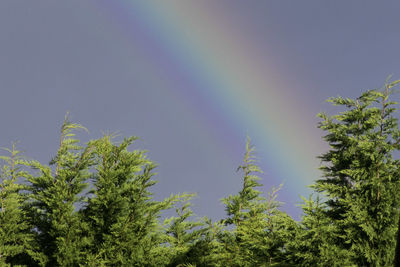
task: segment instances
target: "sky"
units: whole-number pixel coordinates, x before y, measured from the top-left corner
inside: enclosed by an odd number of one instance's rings
[[[300,215],[300,198],[313,192],[307,187],[321,176],[318,157],[329,149],[322,139],[323,133],[318,127],[318,112],[340,112],[324,101],[331,96],[358,97],[363,91],[381,87],[390,74],[395,80],[400,78],[399,1],[340,0],[270,1],[205,0],[201,1],[110,0],[71,0],[65,1],[43,0],[2,0],[0,4],[0,147],[10,147],[15,140],[26,156],[47,163],[55,155],[60,136],[60,128],[67,111],[73,122],[83,124],[90,132],[77,135],[83,142],[116,132],[120,138],[133,135],[141,138],[131,149],[147,149],[149,158],[158,164],[155,179],[159,181],[152,190],[156,199],[161,199],[173,193],[191,192],[198,194],[193,201],[193,208],[197,215],[220,219],[226,215],[220,199],[241,190],[241,174],[236,171],[244,155],[246,136],[251,138],[262,173],[262,191],[266,194],[273,188],[283,184],[277,199],[283,203],[281,208],[297,219]]]

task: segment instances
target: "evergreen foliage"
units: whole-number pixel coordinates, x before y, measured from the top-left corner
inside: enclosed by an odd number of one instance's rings
[[[168,266],[178,266],[186,264],[201,264],[201,255],[194,255],[198,250],[197,246],[198,246],[207,229],[203,227],[205,223],[202,221],[190,221],[189,219],[194,215],[190,207],[191,203],[189,201],[193,195],[184,195],[181,201],[182,205],[176,208],[177,217],[172,217],[165,220],[163,225],[166,225],[166,236],[165,240],[167,245],[167,252],[171,259]]]
[[[91,252],[87,256],[87,262],[108,266],[155,266],[156,259],[150,257],[162,241],[161,236],[158,232],[158,220],[161,210],[169,208],[178,197],[173,196],[161,202],[153,200],[149,189],[156,182],[150,179],[154,176],[153,170],[155,166],[151,161],[147,159],[143,151],[135,151],[131,152],[126,149],[137,137],[126,138],[120,145],[113,144],[110,136],[106,136],[101,139],[95,141],[90,144],[94,147],[94,158],[96,169],[92,179],[93,189],[89,192],[91,196],[82,212],[83,217],[88,226],[89,245],[86,249]]]
[[[60,144],[55,156],[48,165],[24,159],[13,143],[12,149],[4,149],[9,154],[1,156],[0,181],[0,266],[214,266],[392,266],[400,262],[400,195],[400,162],[395,156],[400,148],[400,133],[397,119],[394,115],[396,103],[391,100],[393,89],[400,81],[384,84],[383,90],[368,90],[356,99],[337,97],[328,100],[343,109],[338,115],[319,114],[323,121],[318,125],[326,134],[324,138],[331,148],[320,157],[322,164],[322,177],[311,186],[319,195],[302,198],[303,217],[297,222],[279,208],[281,204],[276,198],[280,187],[263,192],[253,148],[248,137],[243,162],[237,169],[243,173],[240,191],[221,200],[226,209],[226,218],[216,221],[206,218],[195,218],[191,205],[192,194],[173,194],[160,202],[154,199],[150,189],[155,185],[154,175],[155,163],[148,158],[145,151],[129,149],[138,138],[129,136],[118,143],[113,136],[107,135],[83,145],[75,138],[75,131],[86,128],[78,124],[71,123],[67,116],[61,128]],[[163,212],[175,208],[176,215],[165,219]]]
[[[342,248],[337,246],[336,241],[332,238],[331,233],[334,229],[331,219],[326,214],[326,204],[324,204],[318,195],[315,200],[311,196],[307,199],[302,197],[304,204],[302,205],[303,213],[303,217],[297,228],[296,227],[294,238],[290,240],[288,245],[289,251],[287,260],[294,266],[353,266],[352,262],[348,259],[347,255],[348,251]]]
[[[400,135],[397,123],[397,119],[393,116],[395,103],[390,100],[392,89],[399,81],[391,83],[386,83],[383,91],[370,90],[362,94],[359,98],[354,100],[339,97],[328,100],[335,105],[345,107],[349,110],[330,117],[324,114],[319,114],[323,120],[319,127],[328,133],[325,137],[331,148],[328,152],[321,156],[321,160],[325,163],[322,169],[324,177],[316,182],[313,187],[318,192],[323,192],[328,199],[326,203],[328,207],[326,214],[333,223],[334,228],[330,232],[334,241],[332,245],[338,249],[348,251],[346,257],[357,266],[389,266],[393,263],[394,254],[397,211],[399,203],[398,191],[399,187],[399,161],[393,158],[393,152],[399,149]]]
[[[82,247],[86,241],[83,235],[83,223],[76,211],[76,207],[80,206],[81,194],[87,185],[86,180],[89,176],[88,168],[90,164],[90,146],[83,150],[78,144],[78,140],[74,139],[75,134],[72,132],[77,129],[85,129],[81,125],[70,123],[67,116],[61,128],[61,135],[59,148],[56,157],[50,162],[50,166],[42,164],[36,161],[31,161],[30,166],[36,170],[39,170],[37,174],[29,175],[27,179],[29,183],[28,189],[28,200],[27,204],[35,236],[36,243],[40,248],[42,256],[39,260],[39,265],[54,266],[76,266],[83,260],[82,256]]]
[[[225,224],[234,226],[234,230],[226,232],[223,240],[226,250],[225,266],[270,266],[284,261],[284,257],[286,242],[293,232],[296,224],[291,218],[277,208],[281,205],[276,200],[277,193],[279,188],[273,190],[268,194],[268,198],[262,197],[261,192],[255,188],[260,187],[259,178],[255,173],[261,173],[260,169],[255,163],[254,148],[250,143],[249,137],[246,143],[246,150],[242,165],[237,168],[243,171],[243,183],[242,190],[236,195],[228,197],[222,200],[225,204],[228,217],[225,221]]]
[[[24,185],[18,182],[19,179],[26,177],[27,173],[23,169],[29,164],[21,156],[21,151],[16,150],[15,142],[10,149],[5,149],[11,156],[0,156],[5,163],[2,167],[0,174],[1,181],[0,188],[0,261],[0,266],[12,266],[28,262],[37,255],[32,245],[33,236],[30,232],[30,226],[27,215],[23,208],[25,197],[23,193]]]

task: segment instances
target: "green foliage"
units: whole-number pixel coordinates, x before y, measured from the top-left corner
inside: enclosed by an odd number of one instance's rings
[[[168,266],[182,266],[199,263],[197,262],[201,260],[201,255],[194,255],[202,252],[199,249],[199,244],[207,229],[203,227],[206,224],[202,221],[193,221],[191,218],[193,217],[193,213],[190,207],[191,203],[188,201],[195,195],[191,194],[183,194],[179,202],[182,204],[176,208],[177,217],[166,218],[164,222],[165,228],[165,235],[164,240],[165,244],[164,248],[164,252],[169,258],[168,262],[169,262]]]
[[[288,247],[289,252],[287,260],[293,265],[298,266],[354,266],[348,258],[349,252],[337,244],[338,240],[333,239],[331,233],[335,229],[330,218],[326,214],[326,204],[322,202],[319,196],[314,200],[310,195],[309,199],[302,197],[304,204],[302,205],[303,213],[303,218],[297,228],[293,239],[289,240]]]
[[[296,224],[289,216],[279,210],[280,203],[276,201],[277,193],[280,188],[274,189],[268,194],[268,198],[261,196],[261,192],[254,188],[262,186],[258,181],[261,179],[254,173],[261,173],[260,168],[255,164],[254,149],[251,145],[248,137],[246,144],[246,150],[242,165],[237,169],[243,171],[243,186],[239,194],[223,199],[223,202],[226,206],[228,217],[224,222],[228,225],[234,225],[234,232],[225,232],[221,241],[225,246],[225,254],[226,266],[272,266],[284,261],[285,248],[287,239],[291,237]]]
[[[324,138],[331,148],[321,156],[323,176],[311,186],[320,195],[303,199],[303,217],[298,223],[281,210],[277,197],[280,187],[274,188],[268,193],[262,192],[259,175],[261,171],[254,156],[254,149],[247,138],[244,160],[237,170],[243,172],[241,189],[238,193],[222,199],[226,209],[226,218],[215,222],[207,218],[194,218],[190,201],[194,194],[177,194],[160,201],[154,199],[150,189],[156,182],[153,178],[155,165],[147,156],[145,151],[129,150],[137,138],[129,136],[117,144],[112,136],[105,136],[81,146],[73,133],[85,127],[70,122],[66,117],[61,129],[60,145],[55,156],[48,165],[23,159],[15,146],[6,150],[10,155],[0,157],[2,164],[0,170],[0,266],[224,266],[392,266],[399,220],[400,161],[393,156],[400,148],[400,133],[397,120],[394,116],[396,103],[390,100],[393,89],[400,81],[385,84],[383,91],[369,90],[356,99],[338,97],[329,99],[332,104],[344,108],[341,113],[331,116],[319,114],[322,120],[319,126],[326,134]],[[162,211],[176,209],[176,215],[161,222]],[[400,240],[397,248],[400,254]]]
[[[149,188],[156,183],[151,179],[153,175],[154,163],[147,159],[143,151],[135,151],[131,152],[126,149],[137,137],[126,138],[120,145],[113,144],[110,135],[89,143],[93,148],[94,161],[96,168],[92,178],[93,187],[89,194],[90,198],[81,212],[84,219],[88,226],[88,237],[90,242],[86,249],[91,252],[87,260],[97,259],[99,263],[109,266],[143,266],[154,265],[153,260],[150,256],[161,242],[161,238],[158,232],[158,218],[162,210],[170,207],[176,200],[178,196],[173,196],[161,202],[153,200]]]
[[[1,181],[0,188],[0,259],[0,266],[8,266],[27,263],[37,255],[32,246],[32,241],[33,237],[30,231],[30,226],[28,222],[26,213],[23,208],[25,197],[22,193],[24,186],[18,182],[18,179],[24,178],[27,174],[24,168],[29,164],[21,156],[21,151],[16,150],[14,142],[11,149],[5,149],[11,156],[0,156],[5,163],[0,171],[0,177]]]
[[[396,231],[395,220],[397,216],[399,180],[399,161],[393,158],[393,152],[399,149],[400,135],[397,124],[397,120],[393,115],[395,102],[390,101],[391,89],[398,81],[390,84],[386,84],[383,92],[373,90],[363,93],[359,98],[355,100],[338,97],[328,100],[335,105],[343,106],[349,109],[337,115],[329,117],[324,114],[319,114],[323,120],[319,127],[328,133],[325,137],[331,148],[328,152],[321,156],[321,160],[326,164],[321,168],[325,178],[319,179],[313,187],[319,192],[323,192],[327,198],[326,203],[328,207],[326,214],[333,223],[332,237],[338,247],[348,251],[346,257],[355,264],[361,266],[387,266],[392,264],[394,255],[395,235]]]
[[[81,249],[85,241],[82,237],[82,222],[76,211],[76,207],[79,206],[81,198],[80,195],[87,186],[86,180],[89,176],[88,169],[90,162],[91,152],[89,147],[83,150],[77,144],[79,141],[73,138],[74,136],[73,130],[83,128],[81,125],[70,123],[66,117],[61,129],[61,138],[57,156],[52,160],[50,164],[55,166],[55,171],[50,166],[34,161],[30,162],[30,166],[39,172],[33,175],[29,175],[27,179],[29,181],[28,192],[28,209],[30,213],[31,222],[34,228],[35,239],[43,254],[40,260],[40,265],[53,266],[75,266],[82,260]]]
[[[252,173],[260,173],[262,172],[256,164],[255,166],[255,159],[253,153],[255,148],[251,146],[249,137],[247,138],[246,145],[246,150],[243,162],[243,165],[240,165],[237,170],[242,170],[244,174],[243,179],[243,186],[241,190],[238,195],[230,196],[222,200],[226,206],[226,210],[228,217],[225,221],[226,224],[240,225],[241,222],[247,219],[255,213],[262,212],[264,209],[263,204],[264,199],[259,195],[262,193],[254,188],[258,187],[262,185],[258,182],[260,178]]]

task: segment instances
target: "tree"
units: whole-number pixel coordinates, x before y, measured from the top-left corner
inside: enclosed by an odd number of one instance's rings
[[[300,223],[295,231],[294,237],[288,243],[287,261],[293,266],[352,266],[352,263],[347,256],[347,251],[335,243],[330,234],[334,230],[334,226],[329,218],[326,214],[326,204],[324,204],[318,195],[315,200],[310,195],[308,199],[301,197],[305,204],[302,204],[303,215]]]
[[[180,207],[176,207],[176,212],[178,216],[169,218],[164,221],[164,225],[166,226],[165,233],[165,247],[164,254],[167,254],[169,259],[167,266],[184,266],[184,264],[198,264],[203,267],[205,263],[202,258],[204,255],[204,236],[208,228],[204,228],[204,222],[200,220],[196,221],[192,220],[193,212],[190,208],[191,204],[189,201],[195,195],[191,194],[185,194],[181,196]]]
[[[371,90],[364,93],[358,98],[354,100],[340,97],[328,99],[330,102],[337,106],[347,107],[346,111],[330,117],[325,114],[318,115],[324,120],[318,126],[328,133],[324,138],[330,146],[330,150],[320,157],[324,164],[321,168],[324,176],[312,186],[318,192],[322,192],[327,198],[326,204],[328,208],[326,213],[329,219],[333,221],[335,227],[331,232],[334,243],[348,251],[346,256],[355,264],[359,266],[388,266],[392,264],[394,256],[397,211],[399,203],[398,191],[399,187],[399,161],[393,158],[393,152],[399,149],[400,135],[396,119],[393,115],[395,109],[391,100],[392,88],[400,82],[396,81],[391,83],[386,83],[383,91]]]
[[[56,157],[50,162],[50,166],[42,164],[36,161],[31,161],[29,165],[40,172],[36,174],[26,176],[29,182],[28,191],[28,205],[29,215],[35,235],[35,239],[42,252],[42,257],[39,259],[40,265],[55,266],[77,266],[82,260],[82,248],[86,241],[82,237],[83,227],[82,222],[76,210],[81,204],[81,195],[87,186],[86,180],[89,176],[88,168],[91,163],[91,147],[89,146],[84,149],[76,143],[80,142],[74,138],[74,130],[79,129],[85,129],[82,125],[70,123],[67,116],[61,128],[61,138],[59,148]]]
[[[87,225],[87,237],[89,241],[87,248],[86,264],[110,266],[155,266],[159,264],[159,259],[152,256],[163,242],[158,219],[161,211],[170,207],[178,197],[173,195],[163,201],[153,201],[149,188],[156,183],[152,178],[155,164],[147,158],[144,151],[128,151],[128,147],[138,138],[134,137],[126,138],[120,144],[113,144],[111,136],[105,136],[100,139],[90,142],[94,149],[94,158],[95,168],[92,178],[93,187],[88,193],[89,198],[87,203],[81,211],[82,217]]]
[[[248,138],[246,144],[246,150],[242,165],[237,168],[243,171],[243,185],[239,194],[225,198],[223,202],[226,206],[228,217],[224,222],[228,225],[232,225],[235,227],[233,232],[226,232],[222,241],[225,245],[227,266],[271,266],[284,260],[284,256],[286,240],[293,232],[296,223],[286,214],[279,210],[280,203],[276,201],[277,194],[279,188],[273,190],[268,195],[268,199],[262,196],[260,191],[254,188],[262,186],[259,182],[260,178],[253,173],[260,173],[261,171],[255,163],[254,152],[254,147],[252,147]]]
[[[19,179],[26,177],[27,173],[24,169],[29,163],[21,157],[21,151],[16,150],[15,142],[10,149],[5,149],[11,156],[0,156],[0,158],[6,163],[1,167],[0,176],[1,181],[0,186],[0,266],[13,266],[19,264],[26,264],[33,261],[37,254],[32,244],[33,236],[30,232],[30,226],[27,219],[27,215],[23,208],[26,199],[22,193],[24,186]]]

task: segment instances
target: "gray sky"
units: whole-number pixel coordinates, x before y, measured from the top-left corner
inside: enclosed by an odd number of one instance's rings
[[[312,180],[301,182],[302,187],[290,185],[297,177],[278,177],[282,167],[262,160],[275,158],[273,152],[268,152],[268,142],[285,142],[281,140],[269,140],[269,136],[261,137],[245,116],[239,123],[230,122],[230,95],[221,93],[217,101],[206,92],[214,83],[208,82],[201,72],[183,68],[182,54],[190,58],[197,50],[200,56],[207,57],[222,46],[233,53],[229,55],[238,65],[255,62],[252,55],[268,68],[277,84],[291,85],[285,91],[286,98],[292,96],[298,101],[294,109],[307,116],[299,123],[308,128],[300,131],[311,134],[316,144],[310,144],[310,158],[315,158],[325,145],[320,139],[321,133],[316,127],[318,120],[315,116],[320,111],[335,111],[323,101],[329,97],[338,95],[356,97],[364,90],[381,86],[388,75],[393,74],[393,79],[399,79],[400,19],[398,15],[400,3],[396,1],[216,1],[205,1],[201,4],[182,1],[171,1],[171,5],[149,1],[98,1],[2,0],[0,4],[0,113],[1,119],[0,146],[9,147],[13,141],[20,141],[18,146],[28,156],[46,163],[55,155],[59,138],[59,130],[66,112],[70,112],[72,120],[87,127],[91,133],[78,135],[84,141],[117,131],[122,137],[133,135],[142,137],[137,146],[149,151],[149,157],[159,164],[157,179],[161,182],[154,188],[157,199],[179,192],[195,192],[199,194],[194,202],[196,214],[219,218],[224,216],[223,206],[218,201],[240,189],[240,175],[235,171],[243,155],[246,134],[251,136],[256,147],[260,146],[261,166],[264,171],[265,191],[285,181],[279,200],[287,203],[283,208],[298,217],[300,211],[294,207],[299,200],[298,194],[308,194],[306,187]],[[232,30],[231,36],[219,39],[220,43],[211,43],[212,29],[207,28],[211,20],[217,29]],[[220,74],[216,63],[204,63],[209,68],[209,76]],[[190,45],[191,29],[195,39],[197,32],[205,43]],[[226,41],[240,40],[254,51]],[[238,78],[225,71],[226,80]],[[238,102],[237,110],[251,108]],[[167,43],[179,45],[178,53]],[[234,51],[246,51],[235,55]],[[268,90],[260,98],[268,96]]]

